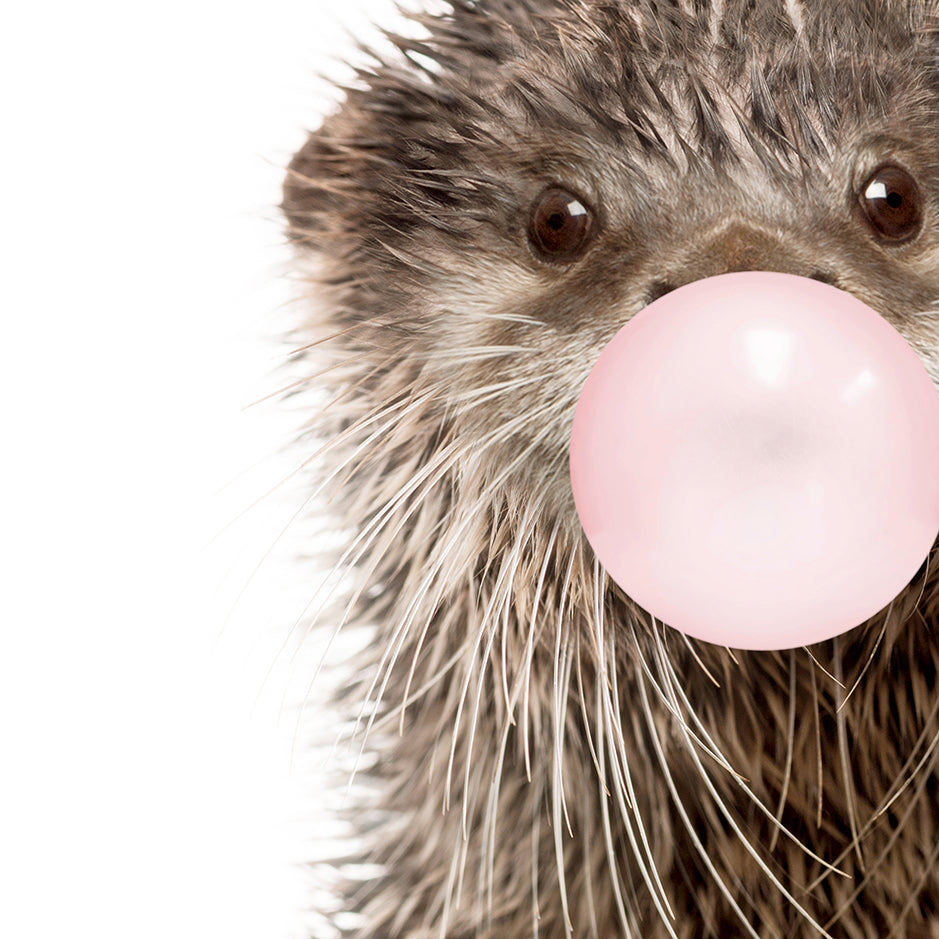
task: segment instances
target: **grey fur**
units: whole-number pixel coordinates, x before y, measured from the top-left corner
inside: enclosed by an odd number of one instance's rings
[[[939,937],[939,642],[938,550],[892,606],[840,638],[792,652],[735,652],[684,638],[646,615],[607,580],[580,533],[567,478],[567,442],[577,393],[602,348],[629,317],[664,289],[727,270],[774,269],[830,281],[875,307],[910,341],[939,386],[939,7],[929,0],[454,0],[446,13],[418,17],[427,39],[395,39],[400,56],[362,71],[343,103],[296,155],[286,177],[284,207],[315,307],[303,329],[303,367],[335,396],[309,423],[319,491],[350,547],[333,561],[352,578],[348,597],[318,618],[328,628],[366,626],[374,635],[338,701],[371,756],[362,775],[373,783],[351,808],[371,870],[344,866],[342,934],[367,939],[761,937],[862,939]],[[924,231],[905,246],[882,245],[857,220],[853,193],[868,171],[889,159],[913,172],[926,199]],[[550,182],[573,188],[598,213],[602,230],[582,259],[559,267],[535,258],[525,239],[528,206]]]

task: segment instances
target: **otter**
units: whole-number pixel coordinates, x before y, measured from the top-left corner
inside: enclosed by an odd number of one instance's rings
[[[332,558],[343,588],[317,612],[315,629],[364,631],[367,637],[333,703],[346,718],[361,781],[342,810],[358,831],[345,856],[333,860],[339,909],[326,933],[358,939],[732,939],[870,939],[939,937],[939,547],[890,606],[841,636],[801,649],[744,652],[690,639],[650,616],[606,576],[579,527],[568,479],[567,448],[577,396],[600,351],[629,318],[670,289],[720,273],[761,269],[823,280],[864,300],[905,337],[939,388],[939,6],[932,0],[448,0],[443,9],[412,15],[420,37],[389,34],[394,52],[376,53],[288,165],[282,204],[308,304],[296,357],[307,383],[330,393],[304,433],[317,505],[343,541]]]

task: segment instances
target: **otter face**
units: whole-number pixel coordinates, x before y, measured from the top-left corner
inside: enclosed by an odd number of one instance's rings
[[[428,33],[422,41],[397,38],[398,62],[377,62],[293,159],[285,183],[284,210],[320,312],[308,322],[310,374],[326,372],[335,400],[311,420],[311,433],[326,439],[322,483],[352,544],[345,558],[358,584],[343,618],[370,624],[377,634],[370,668],[356,687],[378,714],[400,721],[405,736],[383,751],[384,808],[403,820],[367,851],[387,872],[355,895],[364,935],[520,936],[545,935],[914,937],[939,910],[939,808],[935,804],[939,590],[933,557],[891,608],[842,638],[803,651],[742,654],[677,638],[608,582],[583,540],[569,487],[567,449],[578,393],[602,349],[636,311],[679,285],[725,272],[764,269],[819,279],[853,294],[883,315],[909,342],[939,388],[939,9],[928,1],[654,0],[452,0],[446,14],[416,17]],[[478,868],[479,889],[455,886]]]
[[[375,316],[409,338],[406,354],[421,360],[423,379],[460,390],[451,418],[461,435],[484,439],[512,420],[512,445],[520,464],[507,480],[527,503],[536,488],[557,512],[569,513],[564,454],[573,405],[587,372],[608,340],[641,306],[677,285],[727,271],[765,269],[814,277],[848,290],[882,313],[911,343],[939,383],[939,135],[936,42],[916,4],[873,4],[884,16],[876,28],[865,24],[867,6],[788,4],[781,0],[708,13],[656,12],[657,4],[458,4],[447,18],[425,21],[433,35],[418,47],[402,40],[403,62],[376,68],[370,87],[358,89],[292,161],[284,200],[293,236],[352,282],[342,294],[343,322]]]

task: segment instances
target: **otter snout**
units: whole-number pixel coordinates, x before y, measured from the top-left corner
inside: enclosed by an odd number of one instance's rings
[[[751,225],[736,223],[715,233],[708,233],[690,240],[690,247],[684,255],[654,276],[646,292],[646,303],[651,303],[674,290],[692,282],[724,274],[751,271],[767,271],[804,277],[834,286],[840,287],[839,278],[830,268],[823,268],[815,261],[794,252],[791,233],[771,233]]]

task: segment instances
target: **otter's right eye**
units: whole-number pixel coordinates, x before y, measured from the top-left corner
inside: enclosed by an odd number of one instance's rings
[[[529,240],[536,254],[544,260],[559,263],[572,261],[582,254],[593,236],[595,229],[593,214],[580,197],[561,187],[551,187],[543,192],[535,201],[531,209],[528,232]]]
[[[910,240],[920,231],[923,218],[922,198],[916,183],[908,171],[897,165],[886,164],[875,170],[861,187],[858,198],[865,222],[879,239],[886,242],[898,243]]]

